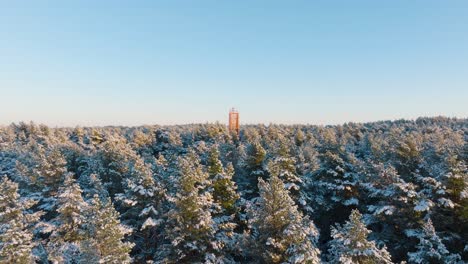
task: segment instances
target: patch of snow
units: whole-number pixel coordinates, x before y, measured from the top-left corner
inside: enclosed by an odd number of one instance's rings
[[[358,205],[359,203],[358,199],[354,198],[350,198],[352,199],[349,199],[345,201],[344,202],[345,205]]]
[[[418,202],[418,203],[414,208],[415,211],[422,212],[430,210],[430,208],[434,205],[432,201],[428,200],[422,200]]]

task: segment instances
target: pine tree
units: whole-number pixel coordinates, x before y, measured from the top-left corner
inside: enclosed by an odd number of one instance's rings
[[[151,258],[154,253],[158,238],[159,229],[162,222],[162,217],[163,205],[166,200],[166,194],[164,189],[159,182],[154,181],[153,172],[149,164],[145,164],[142,158],[138,156],[129,164],[129,172],[124,184],[124,193],[116,195],[116,200],[122,204],[121,208],[122,218],[125,224],[134,228],[136,232],[133,232],[132,238],[139,246],[135,248],[135,258],[138,260]]]
[[[234,233],[234,229],[237,225],[234,223],[234,219],[238,211],[236,203],[240,197],[237,191],[237,187],[232,178],[234,174],[234,168],[231,162],[225,170],[219,158],[219,152],[217,147],[213,146],[210,151],[208,157],[208,171],[211,181],[211,186],[214,202],[212,212],[212,216],[214,223],[216,241],[218,243],[223,256],[227,259],[231,259],[238,235]]]
[[[67,171],[65,158],[57,148],[47,149],[36,143],[31,145],[31,150],[27,157],[26,157],[19,162],[18,167],[19,171],[28,179],[28,182],[32,185],[34,189],[41,190],[45,189],[45,195],[54,196],[57,191],[59,186],[62,182]],[[21,163],[25,161],[25,164]]]
[[[263,165],[263,162],[266,156],[266,152],[265,150],[259,142],[254,142],[248,146],[247,151],[247,157],[246,164],[249,169],[253,172],[257,169],[262,169]]]
[[[393,166],[381,164],[370,164],[369,168],[362,174],[366,176],[362,178],[361,186],[365,193],[368,214],[365,216],[366,222],[376,232],[372,233],[373,237],[385,242],[388,246],[395,260],[405,259],[408,251],[414,245],[407,239],[406,232],[414,228],[419,218],[418,212],[414,209],[418,204],[418,194],[415,185],[407,182],[402,179]]]
[[[362,264],[379,263],[392,263],[390,254],[387,252],[386,248],[378,249],[374,241],[369,241],[367,238],[371,231],[367,229],[362,220],[362,216],[358,210],[353,210],[350,215],[349,220],[342,226],[338,225],[331,228],[331,232],[333,239],[330,241],[329,256],[331,263],[343,263],[347,264],[356,263]]]
[[[468,221],[468,167],[465,161],[453,161],[454,164],[451,169],[450,172],[445,175],[445,183],[450,199],[454,202],[457,209],[457,214],[462,221]]]
[[[64,157],[57,148],[52,149],[52,150],[45,154],[44,159],[43,159],[39,168],[38,173],[43,177],[45,186],[51,190],[52,196],[58,188],[61,183],[62,182],[66,172],[66,161]]]
[[[98,153],[98,158],[101,164],[101,165],[96,173],[100,175],[102,181],[107,188],[110,196],[112,199],[118,193],[122,193],[124,180],[129,171],[129,163],[131,158],[136,156],[136,154],[125,141],[112,138],[112,140],[106,141],[103,145],[101,149]]]
[[[45,218],[48,220],[54,217],[54,211],[56,208],[56,201],[57,191],[63,182],[67,172],[65,159],[58,148],[45,149],[43,146],[33,142],[32,141],[29,146],[29,153],[21,158],[17,163],[17,169],[26,183],[29,191],[37,193],[37,198],[38,202],[37,207],[42,210],[44,210],[46,214]]]
[[[219,158],[219,152],[217,147],[212,147],[209,154],[208,161],[208,172],[210,177],[212,181],[213,193],[214,202],[220,205],[224,211],[230,214],[235,213],[235,204],[239,197],[236,191],[237,188],[235,183],[232,179],[234,172],[234,168],[232,164],[229,164],[227,169],[225,170]]]
[[[284,183],[287,190],[289,190],[297,201],[300,189],[302,183],[302,179],[298,176],[295,165],[295,159],[291,157],[285,152],[283,155],[275,157],[268,165],[268,169],[271,174],[277,174]]]
[[[250,221],[253,227],[253,232],[252,237],[255,250],[253,253],[262,257],[265,263],[320,263],[319,256],[320,252],[315,243],[318,233],[312,221],[301,215],[277,173],[273,173],[267,183],[263,179],[259,179],[259,184],[260,196],[257,203],[251,210],[252,217]]]
[[[82,223],[83,225],[84,218],[83,214],[85,209],[87,205],[84,201],[81,195],[82,191],[79,185],[74,181],[73,175],[69,174],[66,179],[63,187],[59,188],[58,201],[58,208],[57,210],[59,214],[58,219],[60,223],[56,232],[61,235],[65,241],[70,242],[75,242],[81,240],[83,236],[82,230],[80,230]]]
[[[235,233],[234,229],[239,225],[235,222],[238,217],[239,209],[237,206],[237,202],[241,196],[236,192],[237,187],[235,183],[232,179],[234,173],[234,169],[231,163],[229,163],[226,169],[222,174],[218,174],[213,180],[212,184],[214,201],[215,208],[212,213],[213,220],[215,224],[214,226],[216,230],[216,240],[225,259],[232,259],[232,255],[238,254],[236,248],[239,237],[239,234]]]
[[[310,142],[307,142],[302,145],[296,151],[295,157],[297,160],[297,169],[299,174],[302,175],[308,175],[312,173],[319,168],[318,153],[316,149],[314,147]]]
[[[78,184],[74,180],[73,175],[69,174],[67,176],[63,187],[60,187],[57,200],[58,207],[57,211],[59,214],[55,220],[53,221],[57,226],[51,236],[48,244],[49,256],[49,260],[55,263],[60,262],[67,262],[77,257],[79,253],[79,243],[86,238],[84,229],[85,219],[84,214],[87,208],[87,206],[82,197],[82,191]]]
[[[191,152],[185,157],[178,159],[179,173],[178,191],[174,199],[174,207],[169,213],[169,217],[170,221],[165,231],[170,245],[167,244],[163,252],[158,252],[158,259],[163,258],[165,263],[185,263],[189,262],[193,263],[214,261],[219,247],[214,238],[215,232],[214,223],[210,211],[213,207],[213,202],[211,194],[206,190],[208,174],[203,171],[198,158],[195,153]]]
[[[312,145],[308,142],[303,144],[300,148],[296,150],[295,158],[297,159],[296,165],[297,169],[297,178],[293,178],[294,189],[299,189],[299,194],[293,192],[293,197],[300,208],[304,212],[311,215],[314,213],[314,203],[316,192],[310,191],[310,187],[314,186],[314,180],[312,176],[315,171],[319,168],[318,153]]]
[[[26,211],[34,204],[30,201],[20,200],[20,197],[18,193],[18,184],[11,181],[5,176],[0,182],[0,263],[13,263],[26,264],[34,262],[34,257],[32,251],[36,244],[33,240],[32,227],[39,219],[40,213],[30,213]]]
[[[415,263],[419,264],[426,263],[433,264],[454,263],[458,263],[460,260],[460,256],[457,254],[452,254],[448,251],[443,243],[436,233],[431,221],[430,219],[425,222],[422,229],[422,233],[419,237],[419,243],[417,246],[417,252],[408,253],[408,263]]]
[[[131,263],[131,258],[129,254],[134,244],[127,242],[123,242],[125,235],[131,233],[131,230],[120,224],[119,218],[119,214],[114,208],[109,198],[103,203],[100,197],[95,195],[87,212],[87,238],[80,243],[81,247],[81,254],[80,259],[81,263]]]
[[[338,213],[335,217],[339,220],[345,220],[351,207],[359,204],[359,176],[356,172],[355,165],[356,160],[352,154],[346,153],[344,149],[339,148],[334,152],[328,151],[321,155],[322,163],[319,170],[315,171],[307,181],[304,187],[305,191],[309,193],[310,197],[307,203],[313,205],[316,212],[328,218],[330,213]]]
[[[463,257],[468,258],[468,244],[464,238],[468,237],[468,168],[467,164],[468,158],[464,161],[460,160],[461,161],[454,160],[449,173],[446,173],[444,182],[447,189],[448,199],[449,201],[453,202],[453,210],[451,207],[448,213],[440,214],[443,218],[438,221],[435,217],[434,220],[440,227],[441,223],[445,225],[451,234],[451,245],[456,243],[460,253]],[[463,250],[464,246],[466,249]]]
[[[302,196],[305,201],[305,211],[314,213],[314,219],[319,227],[322,231],[321,236],[325,238],[329,237],[329,228],[333,223],[342,222],[347,219],[352,209],[360,203],[360,177],[354,165],[355,160],[352,153],[348,153],[341,147],[336,146],[337,143],[329,143],[333,145],[321,147],[327,149],[321,156],[321,164],[319,169],[305,179],[302,189]]]
[[[214,177],[219,174],[222,174],[223,172],[223,166],[220,160],[219,159],[219,151],[217,147],[218,146],[213,146],[210,150],[208,158],[208,170],[209,176],[213,178]]]
[[[421,143],[421,139],[420,135],[413,133],[414,134],[407,135],[402,138],[398,139],[398,145],[395,150],[397,158],[397,167],[400,175],[407,176],[416,171],[421,161],[421,150],[422,148]]]
[[[259,142],[256,141],[247,146],[246,155],[244,162],[246,173],[245,177],[239,184],[245,194],[245,198],[248,199],[258,196],[258,177],[265,177],[266,173],[264,169],[264,163],[266,156],[266,151]]]
[[[218,174],[213,180],[213,197],[215,202],[219,204],[226,213],[230,214],[235,213],[236,209],[235,207],[236,202],[240,197],[236,190],[237,190],[236,184],[232,179],[234,173],[234,169],[231,163],[229,163],[226,171],[221,174]]]
[[[80,186],[82,186],[83,190],[83,195],[85,200],[89,200],[93,198],[95,194],[96,195],[97,195],[103,199],[107,198],[109,195],[98,174],[93,173],[89,174],[87,173],[83,173],[78,180]]]

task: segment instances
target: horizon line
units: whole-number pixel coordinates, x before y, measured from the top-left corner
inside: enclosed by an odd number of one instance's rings
[[[349,121],[323,124],[317,123],[310,123],[306,122],[300,123],[268,122],[264,122],[244,123],[240,122],[240,126],[251,126],[262,125],[267,126],[271,125],[292,126],[340,126],[348,124],[364,124],[384,122],[409,121],[415,121],[419,119],[431,119],[442,118],[454,120],[463,120],[468,119],[468,116],[464,117],[441,115],[435,115],[433,116],[421,116],[410,118],[394,118],[373,120],[363,121]],[[150,124],[124,125],[123,124],[89,125],[82,125],[78,124],[69,126],[52,125],[32,120],[27,121],[22,120],[11,122],[8,124],[0,123],[0,127],[6,127],[23,123],[28,124],[40,125],[44,125],[50,128],[60,129],[61,128],[74,128],[78,127],[85,128],[95,128],[118,127],[146,127],[150,126],[169,127],[179,126],[200,125],[205,125],[222,124],[228,126],[227,119],[224,123],[218,120],[214,121],[198,122],[189,123],[169,124],[156,124],[158,123]]]

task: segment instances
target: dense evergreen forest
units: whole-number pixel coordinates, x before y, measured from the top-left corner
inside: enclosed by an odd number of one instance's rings
[[[468,119],[437,117],[358,124],[352,123],[334,126],[292,125],[247,125],[241,127],[240,135],[229,132],[224,124],[204,124],[172,126],[53,128],[31,123],[14,124],[0,128],[0,263],[401,263],[467,263],[468,256]]]

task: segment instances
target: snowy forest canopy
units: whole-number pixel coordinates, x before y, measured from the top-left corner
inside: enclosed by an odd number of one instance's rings
[[[0,263],[401,263],[465,263],[468,259],[468,120],[439,117],[358,124],[352,123],[336,126],[293,125],[243,125],[239,136],[230,132],[221,124],[170,126],[68,128],[52,128],[42,125],[20,123],[0,128]]]

